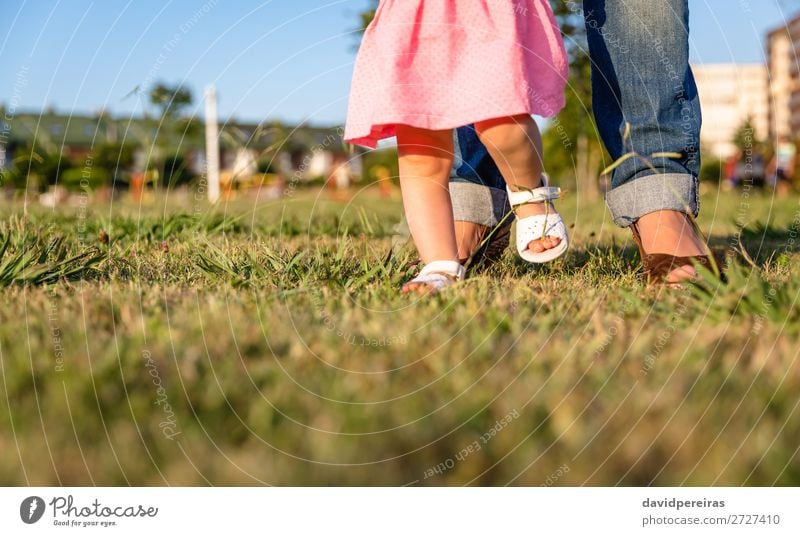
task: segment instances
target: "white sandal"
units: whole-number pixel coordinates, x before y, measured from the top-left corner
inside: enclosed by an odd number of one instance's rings
[[[545,214],[535,215],[517,219],[516,230],[516,246],[520,257],[529,262],[536,263],[547,263],[564,255],[569,246],[569,240],[566,227],[560,215],[556,212],[549,211]],[[507,187],[508,197],[512,210],[518,206],[533,203],[545,203],[549,207],[548,201],[558,199],[561,193],[561,188],[549,186],[546,175],[542,175],[542,186],[531,190],[512,191]],[[545,237],[552,237],[559,238],[560,242],[556,247],[535,253],[528,249],[528,244],[532,241],[538,240]]]
[[[465,268],[458,261],[452,261],[440,260],[438,261],[433,261],[424,266],[418,275],[403,286],[413,283],[429,286],[432,291],[439,291],[465,278]]]

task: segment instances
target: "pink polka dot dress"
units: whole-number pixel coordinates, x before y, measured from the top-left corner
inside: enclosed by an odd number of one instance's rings
[[[379,140],[395,136],[395,124],[405,124],[432,130],[444,130],[467,125],[484,120],[522,114],[534,114],[551,118],[565,106],[564,91],[568,75],[568,64],[563,43],[548,0],[382,0],[373,21],[365,32],[355,65],[344,138],[352,143],[374,149]]]

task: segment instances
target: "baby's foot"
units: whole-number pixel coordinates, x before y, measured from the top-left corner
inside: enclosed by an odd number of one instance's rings
[[[419,275],[402,286],[402,294],[417,293],[426,295],[435,293],[465,278],[465,269],[458,261],[432,261],[423,267]]]
[[[520,219],[530,216],[546,214],[557,214],[552,204],[549,202],[523,205],[516,208],[515,212]],[[556,247],[561,243],[561,239],[557,237],[546,236],[539,239],[533,240],[528,243],[527,249],[533,253],[539,253]]]
[[[438,289],[428,284],[424,283],[414,282],[413,280],[406,283],[402,286],[401,293],[404,294],[411,294],[413,293],[423,295],[428,295],[435,294],[438,290]]]
[[[532,203],[520,205],[514,208],[515,213],[519,219],[532,216],[547,214],[558,214],[550,200],[542,203]],[[561,242],[560,238],[552,236],[543,236],[545,237],[530,241],[527,248],[531,253],[539,253],[557,247]],[[515,187],[508,187],[516,192],[522,189]],[[537,188],[544,185],[540,183]]]

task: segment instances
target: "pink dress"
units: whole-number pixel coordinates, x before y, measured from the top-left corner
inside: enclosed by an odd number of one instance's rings
[[[561,35],[547,0],[382,0],[373,21],[365,32],[355,65],[344,138],[349,142],[373,148],[379,139],[395,136],[395,124],[405,124],[432,130],[443,130],[467,125],[478,121],[521,114],[534,114],[547,117],[555,116],[565,104],[564,91],[568,74],[568,64]]]

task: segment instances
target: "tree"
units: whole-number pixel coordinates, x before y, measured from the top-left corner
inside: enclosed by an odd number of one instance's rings
[[[552,176],[566,180],[574,175],[575,185],[582,195],[590,199],[598,196],[597,178],[605,157],[605,151],[601,142],[593,115],[591,81],[591,63],[589,55],[583,14],[580,2],[556,0],[550,0],[557,21],[562,32],[570,66],[570,74],[566,92],[566,105],[557,118],[552,121],[551,126],[543,135],[547,167]]]
[[[62,147],[53,137],[47,129],[39,128],[38,122],[31,119],[25,119],[19,118],[17,128],[22,127],[29,131],[33,141],[23,142],[15,147],[13,159],[7,180],[19,187],[42,191],[48,186],[58,184],[61,173],[71,167],[70,161],[62,155]]]
[[[163,82],[158,82],[148,92],[149,103],[156,109],[160,118],[158,129],[159,135],[154,136],[145,120],[145,126],[139,136],[141,145],[147,152],[148,161],[145,165],[148,171],[154,172],[154,186],[158,186],[159,182],[166,186],[172,186],[192,180],[183,158],[175,149],[175,140],[170,138],[170,133],[177,135],[178,141],[189,135],[197,135],[200,131],[199,122],[191,118],[182,118],[183,111],[193,103],[193,97],[191,91],[178,84],[171,86]]]
[[[359,14],[360,20],[360,25],[358,31],[359,39],[374,18],[379,2],[378,0],[370,0],[370,6]]]
[[[149,90],[148,96],[151,104],[159,113],[162,120],[180,116],[184,109],[193,104],[193,98],[190,90],[186,89],[179,85],[174,86],[170,86],[163,82],[159,82]]]

